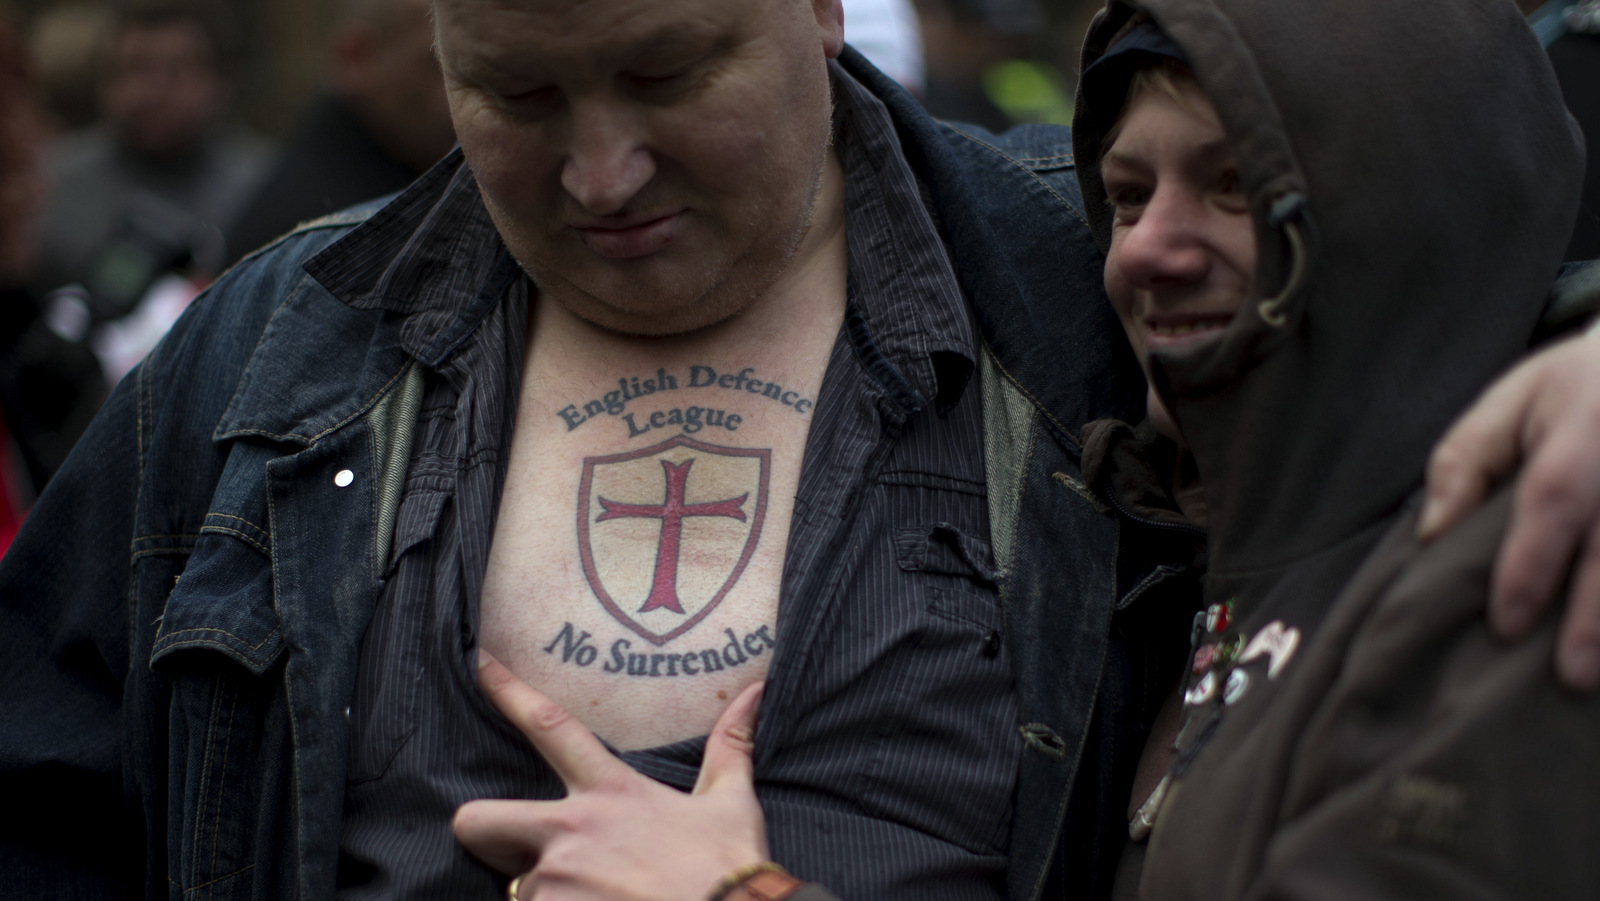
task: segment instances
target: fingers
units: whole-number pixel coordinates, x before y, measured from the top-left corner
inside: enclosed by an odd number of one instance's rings
[[[702,767],[693,793],[700,794],[740,787],[753,792],[753,769],[752,758],[755,730],[764,683],[755,683],[745,689],[730,703],[710,732],[703,757]]]
[[[1600,474],[1587,473],[1593,466],[1583,441],[1569,431],[1552,435],[1528,466],[1518,485],[1505,542],[1497,559],[1492,586],[1490,618],[1497,631],[1507,637],[1517,637],[1524,633],[1553,598],[1569,573],[1569,566],[1579,546],[1600,513]]]
[[[1429,540],[1450,529],[1481,504],[1492,484],[1511,473],[1521,456],[1524,426],[1537,380],[1532,369],[1523,364],[1499,381],[1450,429],[1432,453],[1427,469],[1427,494],[1418,529],[1420,539]]]
[[[1557,672],[1562,682],[1570,688],[1586,692],[1600,688],[1600,529],[1591,534],[1577,566],[1558,643],[1557,656]]]
[[[482,689],[497,709],[526,736],[571,791],[594,786],[616,767],[623,766],[588,729],[560,705],[543,696],[512,673],[485,651],[480,651],[479,681]]]
[[[524,873],[533,868],[538,860],[540,851],[552,834],[553,827],[547,822],[548,812],[557,802],[539,802],[508,800],[478,800],[461,805],[451,823],[456,838],[472,855],[499,872],[509,875]]]

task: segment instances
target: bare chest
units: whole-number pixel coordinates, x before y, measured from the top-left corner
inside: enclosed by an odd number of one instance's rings
[[[704,734],[737,691],[764,676],[779,638],[776,627],[784,554],[815,388],[786,382],[780,373],[703,358],[698,362],[665,361],[651,368],[620,366],[613,379],[534,377],[524,391],[481,604],[483,646],[543,692],[563,703],[605,740],[622,749],[650,747]]]

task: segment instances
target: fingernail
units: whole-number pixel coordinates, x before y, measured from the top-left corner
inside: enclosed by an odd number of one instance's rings
[[[493,656],[481,647],[478,651],[478,666],[480,670],[492,662],[497,662]]]
[[[1600,649],[1590,645],[1584,645],[1569,651],[1561,656],[1559,663],[1563,680],[1571,687],[1586,690],[1593,690],[1600,682]]]
[[[1431,538],[1439,526],[1444,513],[1442,502],[1435,498],[1429,497],[1426,502],[1419,518],[1418,537],[1424,540]]]

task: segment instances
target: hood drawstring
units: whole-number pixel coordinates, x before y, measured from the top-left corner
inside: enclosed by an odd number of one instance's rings
[[[1260,302],[1257,309],[1259,315],[1266,324],[1275,328],[1283,328],[1289,320],[1281,308],[1303,288],[1307,269],[1307,249],[1300,221],[1304,214],[1305,202],[1304,194],[1290,190],[1274,201],[1269,212],[1268,222],[1272,227],[1281,229],[1287,237],[1291,255],[1290,274],[1281,292]]]

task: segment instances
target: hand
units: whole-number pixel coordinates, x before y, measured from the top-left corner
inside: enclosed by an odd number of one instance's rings
[[[1600,333],[1592,329],[1586,335],[1564,341],[1526,360],[1499,381],[1456,423],[1434,451],[1428,469],[1428,494],[1419,530],[1425,540],[1453,527],[1483,500],[1491,485],[1523,465],[1507,536],[1496,561],[1491,590],[1490,619],[1496,631],[1508,639],[1523,636],[1553,600],[1569,573],[1574,575],[1558,642],[1556,666],[1562,681],[1571,688],[1589,691],[1600,685],[1600,453]]]
[[[768,859],[763,814],[753,790],[751,752],[762,685],[751,685],[731,702],[709,734],[700,774],[692,795],[683,793],[641,775],[614,756],[564,708],[535,691],[486,653],[480,653],[480,685],[497,708],[527,736],[567,786],[568,796],[560,801],[478,800],[461,806],[453,821],[454,834],[469,852],[504,875],[524,874],[519,886],[520,901],[553,901],[574,899],[702,901],[723,876],[740,866]]]

